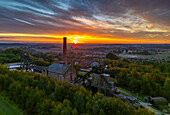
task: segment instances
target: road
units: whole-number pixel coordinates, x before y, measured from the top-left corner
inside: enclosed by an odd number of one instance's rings
[[[157,115],[161,115],[163,113],[159,111],[153,108],[152,108],[150,103],[146,103],[139,100],[138,102],[145,108],[149,109],[150,110],[156,114]],[[165,115],[166,115],[166,114],[165,113]]]
[[[141,102],[143,101],[139,100],[138,101],[143,107],[148,109],[155,113],[157,115],[161,115],[162,113],[161,112],[157,110],[150,106],[152,105],[149,103]],[[137,98],[128,93],[120,89],[118,89],[119,91],[129,96],[130,97]],[[167,115],[169,114],[164,114]]]

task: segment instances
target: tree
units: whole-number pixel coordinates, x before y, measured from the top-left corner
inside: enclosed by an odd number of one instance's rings
[[[108,53],[106,56],[106,58],[110,59],[115,60],[119,59],[119,57],[112,53]]]
[[[65,108],[61,111],[61,115],[70,115],[70,112],[68,108],[67,107],[63,107]]]
[[[168,99],[170,100],[170,78],[166,77],[168,78],[165,80],[164,86],[166,94]]]
[[[72,111],[72,115],[78,115],[77,109],[75,107]]]
[[[103,110],[104,109],[100,109],[99,115],[105,115],[105,114]]]

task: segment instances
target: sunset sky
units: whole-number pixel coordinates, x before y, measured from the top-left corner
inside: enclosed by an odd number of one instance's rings
[[[68,42],[71,43],[75,42],[82,43],[147,43],[170,43],[170,0],[0,0],[0,43],[34,43],[32,42],[41,43],[61,43],[64,36],[68,37]]]

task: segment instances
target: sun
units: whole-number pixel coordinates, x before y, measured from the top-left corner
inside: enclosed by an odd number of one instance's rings
[[[77,40],[73,40],[74,44],[76,45],[78,43]]]

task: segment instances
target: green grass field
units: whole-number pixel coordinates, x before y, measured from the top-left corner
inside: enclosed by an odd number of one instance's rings
[[[22,115],[22,112],[17,109],[17,107],[16,107],[8,102],[8,101],[4,99],[5,98],[0,95],[0,115]]]
[[[143,59],[150,58],[150,59],[154,58],[158,58],[165,59],[169,61],[170,61],[170,51],[168,52],[161,52],[160,54],[150,55],[146,55],[132,54],[121,54],[121,57],[126,57],[137,56],[137,58],[142,58]]]

